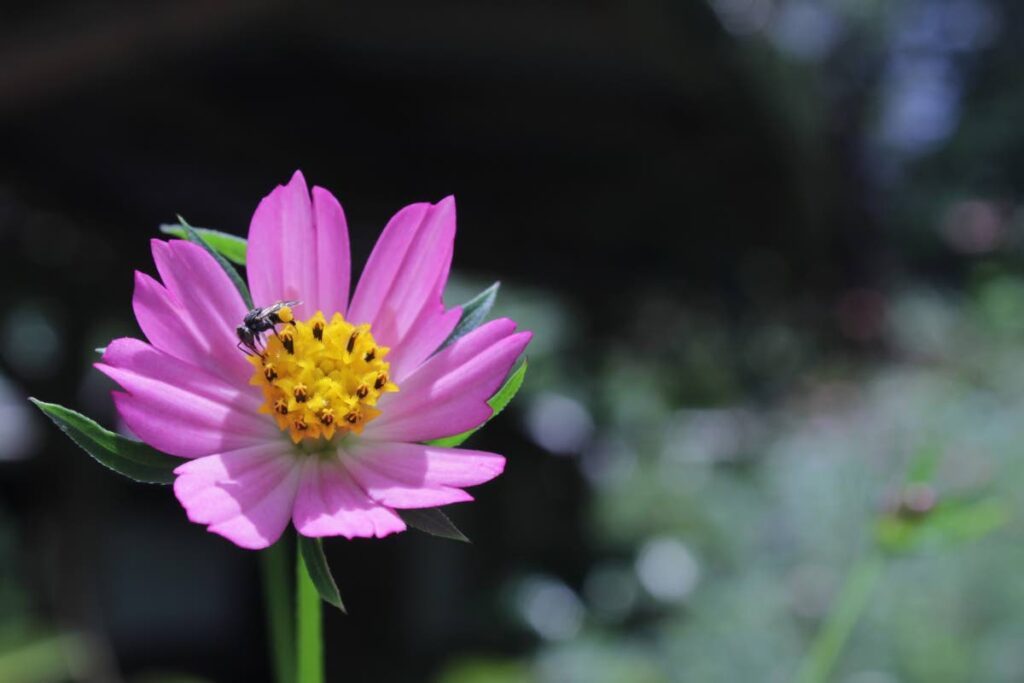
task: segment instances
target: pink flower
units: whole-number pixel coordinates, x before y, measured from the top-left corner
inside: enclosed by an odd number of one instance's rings
[[[176,469],[175,493],[191,520],[245,548],[265,548],[276,541],[290,522],[305,536],[383,537],[406,529],[397,509],[434,507],[473,499],[462,489],[488,481],[503,472],[504,457],[492,453],[430,446],[422,443],[480,426],[493,413],[487,403],[531,338],[506,318],[486,323],[438,352],[460,318],[460,308],[446,310],[441,300],[452,258],[455,229],[455,200],[410,205],[395,215],[383,230],[351,298],[348,233],[342,207],[328,191],[314,186],[311,197],[301,172],[277,188],[257,207],[249,231],[247,275],[254,303],[259,308],[290,300],[302,302],[282,311],[283,324],[265,335],[266,352],[249,356],[239,348],[236,330],[248,309],[221,266],[200,247],[185,241],[152,241],[152,251],[161,282],[137,271],[132,308],[149,343],[128,337],[112,341],[97,367],[125,389],[112,395],[121,416],[134,434],[158,450],[190,460]]]

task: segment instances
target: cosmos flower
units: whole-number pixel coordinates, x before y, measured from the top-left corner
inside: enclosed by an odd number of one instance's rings
[[[154,448],[188,460],[175,470],[174,492],[191,520],[245,548],[264,548],[276,541],[291,521],[303,536],[383,537],[406,529],[396,509],[434,507],[473,499],[463,488],[491,480],[502,472],[505,459],[498,454],[425,445],[428,441],[474,429],[492,416],[488,403],[531,337],[506,318],[490,321],[439,350],[460,319],[460,308],[446,309],[441,301],[452,258],[455,230],[455,200],[410,205],[396,214],[385,227],[350,298],[350,256],[346,222],[340,203],[326,190],[314,186],[311,195],[300,172],[261,201],[250,224],[246,275],[256,307],[277,306],[278,325],[263,335],[257,352],[247,351],[236,330],[249,311],[238,290],[218,262],[201,247],[185,241],[152,241],[152,251],[160,281],[137,271],[132,308],[148,342],[124,337],[110,343],[97,367],[122,386],[112,397],[129,430]]]

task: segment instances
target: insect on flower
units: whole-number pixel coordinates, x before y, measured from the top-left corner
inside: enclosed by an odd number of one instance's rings
[[[278,302],[268,307],[251,309],[245,316],[241,325],[236,327],[236,332],[239,339],[238,348],[244,350],[247,354],[262,356],[264,349],[262,342],[262,333],[272,330],[276,333],[276,325],[295,322],[292,307],[299,305],[301,301],[292,300]]]
[[[504,470],[505,458],[495,453],[437,445],[431,442],[477,429],[493,415],[491,400],[532,337],[507,318],[491,320],[453,339],[463,310],[444,305],[443,294],[453,258],[456,227],[454,198],[404,207],[388,222],[353,288],[348,233],[342,206],[328,190],[308,187],[300,172],[261,201],[251,221],[246,251],[246,273],[254,309],[220,264],[200,246],[181,240],[151,242],[158,279],[137,272],[133,308],[146,341],[122,337],[108,344],[98,368],[121,385],[112,397],[125,424],[139,439],[163,453],[183,458],[175,471],[174,492],[191,520],[243,547],[257,549],[272,545],[290,524],[303,536],[381,537],[406,530],[400,511],[473,500],[465,489],[492,480]]]

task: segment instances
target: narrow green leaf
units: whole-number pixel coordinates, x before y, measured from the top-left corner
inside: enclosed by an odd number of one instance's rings
[[[143,443],[127,438],[102,427],[88,417],[62,406],[28,398],[45,414],[72,440],[102,465],[137,482],[148,483],[169,484],[174,481],[173,470],[185,461],[158,451]]]
[[[944,504],[940,503],[926,523],[946,540],[952,542],[963,542],[981,538],[1005,525],[1011,517],[1012,512],[1007,502],[997,497],[993,496],[975,500],[963,499],[949,500]]]
[[[522,357],[513,368],[505,382],[499,390],[488,402],[493,411],[491,418],[492,419],[503,411],[509,404],[521,388],[523,384],[528,366],[528,362],[526,357]]]
[[[310,578],[315,586],[321,598],[325,601],[344,612],[346,611],[337,586],[331,574],[323,549],[321,539],[308,537],[298,534],[298,540],[299,550]]]
[[[235,268],[219,253],[200,237],[196,231],[180,216],[178,216],[180,224],[186,235],[187,240],[204,248],[218,263],[226,273],[239,292],[248,308],[254,307],[250,293],[247,286],[240,276]]]
[[[193,227],[194,232],[209,246],[231,262],[240,266],[246,266],[247,242],[245,238],[215,230],[205,228]],[[175,236],[184,239],[188,239],[188,233],[181,224],[162,224],[159,229],[162,233]]]
[[[413,509],[397,510],[398,514],[408,526],[432,535],[452,540],[469,543],[470,541],[439,508],[426,508],[422,509]]]
[[[496,282],[469,301],[462,305],[462,314],[458,323],[452,332],[438,350],[439,351],[450,345],[455,341],[483,324],[494,304],[501,282]]]
[[[979,498],[970,496],[947,499],[940,502],[933,510],[918,518],[907,518],[891,514],[881,517],[876,524],[876,538],[882,547],[891,553],[901,553],[925,547],[936,548],[952,546],[981,538],[1005,525],[1011,517],[1010,506],[1003,500],[995,496]]]
[[[520,389],[523,383],[528,365],[527,361],[524,356],[512,370],[505,382],[498,391],[488,402],[493,411],[492,415],[488,420],[488,422],[502,412],[508,405]],[[460,434],[442,438],[427,442],[428,444],[443,447],[455,447],[460,445],[484,425],[480,426]]]

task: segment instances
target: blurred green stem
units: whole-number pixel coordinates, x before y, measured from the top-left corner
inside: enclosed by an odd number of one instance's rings
[[[839,658],[850,635],[860,618],[876,586],[885,565],[885,557],[879,552],[873,550],[858,560],[851,570],[825,621],[804,658],[795,679],[795,683],[825,683]]]
[[[264,606],[267,617],[268,637],[271,647],[276,683],[295,683],[295,657],[294,620],[292,613],[290,544],[286,533],[277,543],[260,553],[264,592]]]
[[[296,552],[297,562],[296,568],[297,646],[297,683],[324,683],[324,669],[322,635],[321,599],[318,591],[309,575],[301,552]]]

